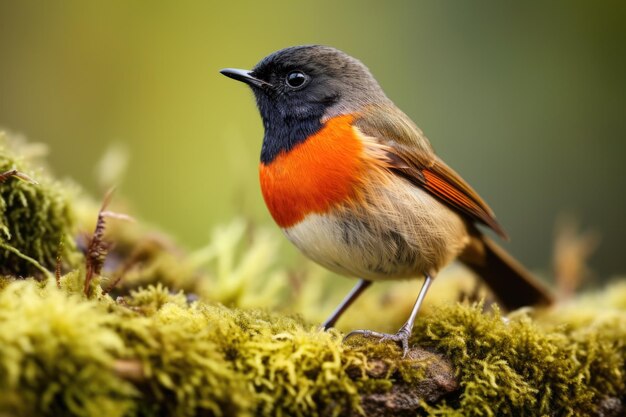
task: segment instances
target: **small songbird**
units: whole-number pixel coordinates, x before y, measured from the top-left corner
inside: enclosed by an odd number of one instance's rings
[[[322,327],[332,327],[342,314],[373,281],[426,277],[409,318],[396,334],[386,334],[368,330],[356,330],[349,333],[399,342],[406,355],[409,339],[417,313],[431,283],[441,269],[457,257],[486,281],[505,308],[512,309],[527,305],[548,305],[553,298],[522,266],[478,229],[477,224],[487,226],[505,239],[506,235],[489,207],[473,189],[435,154],[426,136],[385,94],[368,69],[358,60],[332,47],[312,45],[291,47],[273,53],[262,60],[252,70],[224,69],[221,74],[247,84],[252,88],[263,122],[265,133],[262,146],[259,171],[262,194],[269,211],[288,239],[308,257],[334,272],[361,279]]]

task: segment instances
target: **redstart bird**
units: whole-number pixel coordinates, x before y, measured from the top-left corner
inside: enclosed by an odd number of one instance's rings
[[[261,151],[259,172],[262,193],[269,211],[288,239],[312,260],[339,274],[360,278],[358,283],[323,325],[325,329],[333,326],[342,314],[373,281],[426,277],[409,318],[396,334],[387,334],[366,330],[356,330],[349,333],[399,342],[406,355],[409,339],[417,313],[433,280],[444,266],[457,258],[483,278],[506,309],[513,309],[527,305],[548,305],[553,298],[523,267],[477,228],[478,224],[486,226],[505,239],[506,234],[489,207],[473,189],[435,154],[426,136],[385,94],[367,68],[358,60],[332,47],[313,45],[286,48],[264,58],[252,70],[222,69],[221,74],[247,84],[252,88],[263,122],[265,132]]]

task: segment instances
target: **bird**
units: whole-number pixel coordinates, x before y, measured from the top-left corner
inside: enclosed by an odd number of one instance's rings
[[[333,47],[321,45],[301,45],[278,50],[265,57],[250,70],[227,68],[219,72],[251,87],[265,129],[260,153],[259,176],[262,195],[271,215],[286,237],[308,258],[336,273],[358,279],[356,285],[322,325],[323,329],[332,328],[348,308],[373,282],[425,277],[407,322],[394,334],[365,329],[353,330],[346,335],[346,339],[357,335],[398,343],[406,356],[416,317],[429,288],[441,269],[457,258],[484,279],[504,308],[513,309],[528,305],[550,305],[554,300],[547,288],[479,228],[486,227],[505,239],[509,238],[489,206],[465,180],[436,155],[428,139],[412,120],[389,99],[367,67],[359,60]]]

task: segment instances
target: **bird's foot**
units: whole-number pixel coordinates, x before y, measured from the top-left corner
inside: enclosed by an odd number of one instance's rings
[[[386,341],[392,341],[398,343],[401,347],[403,351],[403,357],[406,357],[409,349],[409,338],[411,334],[411,329],[404,325],[398,332],[394,334],[382,333],[374,331],[368,330],[353,330],[343,337],[343,342],[352,337],[359,335],[366,338],[378,338],[380,343]]]

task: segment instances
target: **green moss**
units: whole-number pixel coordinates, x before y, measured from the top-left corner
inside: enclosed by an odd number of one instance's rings
[[[125,319],[117,323],[116,330],[126,342],[128,359],[140,362],[145,382],[141,384],[143,393],[143,415],[161,415],[184,416],[204,415],[227,416],[241,415],[249,406],[250,396],[246,394],[247,387],[225,360],[220,345],[220,318],[209,310],[195,306],[188,306],[183,295],[170,295],[163,287],[152,287],[135,293],[128,301],[132,310],[120,312]]]
[[[240,415],[295,416],[340,415],[359,411],[362,394],[387,391],[394,383],[418,384],[425,376],[422,368],[402,359],[395,345],[361,342],[342,346],[339,332],[323,332],[297,318],[261,310],[238,310],[200,302],[188,303],[183,293],[172,293],[160,286],[139,290],[117,303],[102,295],[97,302],[84,299],[74,284],[77,274],[63,277],[62,288],[28,281],[10,281],[0,293],[0,370],[1,407],[19,415],[98,415],[101,410],[115,410],[116,415],[236,416]],[[521,314],[505,322],[496,310],[483,314],[481,305],[457,305],[433,309],[419,319],[413,343],[442,353],[451,360],[458,373],[462,389],[437,404],[424,405],[423,415],[499,416],[504,415],[592,415],[603,399],[625,395],[626,319],[623,313],[604,317],[580,327],[569,322],[556,327],[549,322],[561,313],[557,310],[533,319]],[[384,360],[389,366],[384,374],[373,379],[367,372],[374,360]],[[130,363],[131,373],[123,371]]]
[[[41,169],[32,169],[27,159],[15,155],[6,136],[0,131],[0,174],[15,168],[36,180],[37,185],[17,178],[9,178],[0,183],[0,264],[2,273],[17,276],[41,275],[47,273],[43,268],[54,269],[59,252],[67,261],[74,247],[73,237],[74,223],[69,196],[68,187],[53,180]]]
[[[360,393],[388,388],[393,371],[386,375],[388,384],[372,384],[366,373],[368,358],[365,348],[345,349],[337,332],[322,332],[293,317],[287,317],[260,310],[232,310],[222,306],[199,303],[188,304],[182,294],[171,294],[163,286],[152,287],[135,292],[120,305],[103,296],[98,303],[65,292],[72,292],[74,276],[63,277],[61,291],[52,284],[44,285],[29,281],[14,281],[4,287],[0,301],[0,341],[5,348],[0,353],[0,388],[4,394],[0,408],[18,414],[60,415],[101,415],[98,410],[116,409],[116,415],[172,415],[179,416],[292,415],[297,416],[338,415],[349,410],[359,410]],[[138,382],[133,390],[127,375],[115,371],[118,364],[139,364]],[[378,344],[370,357],[399,358],[396,349]]]
[[[131,348],[133,358],[140,358],[144,366],[145,376],[150,380],[145,393],[159,404],[159,414],[166,410],[168,415],[197,415],[200,408],[208,410],[214,415],[233,415],[302,416],[334,415],[360,409],[360,393],[388,388],[390,384],[376,384],[367,375],[368,357],[363,349],[346,349],[340,342],[340,335],[335,332],[322,332],[294,317],[280,315],[262,310],[235,310],[199,302],[188,305],[181,294],[170,294],[162,287],[151,287],[134,293],[126,302],[127,306],[145,316],[138,319],[121,321],[119,330]],[[369,358],[380,357],[384,351],[388,357],[399,359],[397,351],[380,344]]]
[[[16,416],[53,415],[98,416],[102,415],[115,416],[129,415],[133,407],[137,392],[131,384],[116,377],[112,370],[113,361],[124,352],[123,339],[110,327],[116,317],[110,315],[97,303],[71,296],[51,285],[41,285],[31,281],[14,281],[5,287],[0,294],[0,410]]]
[[[428,408],[432,415],[458,415],[461,410],[465,416],[510,416],[559,415],[570,416],[593,415],[601,401],[610,396],[623,397],[625,392],[626,315],[623,311],[610,319],[600,318],[577,328],[564,317],[559,326],[541,326],[542,321],[551,322],[560,311],[547,312],[533,320],[524,314],[505,320],[496,309],[484,315],[481,305],[468,306],[458,305],[444,307],[418,322],[413,343],[433,348],[450,358],[458,371],[462,389],[453,400]]]

